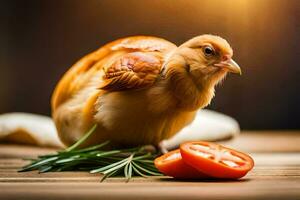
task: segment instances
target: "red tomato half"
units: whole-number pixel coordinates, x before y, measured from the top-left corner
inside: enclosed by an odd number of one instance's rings
[[[246,175],[248,171],[252,169],[254,165],[253,159],[249,156],[245,154],[222,146],[217,144],[206,142],[190,142],[180,145],[180,151],[184,162],[192,166],[198,170],[210,176],[217,178],[240,178]]]
[[[155,159],[154,163],[158,170],[164,174],[170,176],[177,178],[184,179],[196,179],[207,178],[208,176],[197,170],[187,164],[183,162],[179,149],[172,151],[165,154]]]

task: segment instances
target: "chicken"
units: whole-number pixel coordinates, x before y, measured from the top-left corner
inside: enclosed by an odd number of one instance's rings
[[[158,145],[160,141],[170,138],[194,120],[197,110],[203,108],[209,104],[214,95],[214,88],[229,72],[241,74],[241,69],[232,59],[233,52],[227,41],[218,36],[210,35],[200,35],[189,40],[178,47],[172,43],[160,38],[145,36],[135,36],[117,40],[106,45],[94,52],[84,57],[71,67],[59,82],[52,96],[52,116],[58,132],[59,137],[65,145],[70,145],[77,141],[83,134],[95,124],[98,125],[96,131],[85,145],[98,143],[109,140],[112,147],[128,147],[146,144]]]

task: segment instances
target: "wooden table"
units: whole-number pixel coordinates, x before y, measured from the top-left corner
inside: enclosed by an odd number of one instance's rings
[[[253,156],[256,163],[255,168],[245,177],[236,181],[177,181],[167,177],[146,179],[142,178],[134,178],[131,182],[125,183],[121,178],[112,178],[102,183],[99,182],[100,178],[98,175],[80,172],[67,172],[39,174],[35,172],[18,173],[17,170],[26,163],[22,158],[25,157],[30,157],[51,152],[53,149],[4,144],[0,145],[0,199],[4,200],[15,199],[36,199],[40,200],[53,199],[101,199],[105,200],[112,199],[133,199],[137,200],[141,199],[145,200],[150,199],[201,199],[205,200],[212,199],[284,199],[300,199],[300,131],[287,132],[281,131],[276,132],[272,131],[258,132],[244,132],[237,138],[225,144],[243,151],[248,152]]]

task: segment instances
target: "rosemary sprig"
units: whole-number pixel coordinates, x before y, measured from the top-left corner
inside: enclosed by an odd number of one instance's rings
[[[128,149],[110,150],[103,150],[101,149],[110,142],[105,142],[101,144],[80,149],[79,146],[85,142],[90,135],[94,132],[97,127],[95,124],[79,141],[62,151],[58,151],[54,154],[44,155],[39,156],[37,159],[30,159],[31,163],[23,167],[19,172],[38,170],[40,173],[64,171],[88,171],[91,173],[99,173],[103,174],[101,182],[105,180],[106,178],[116,176],[121,176],[125,177],[127,182],[134,176],[140,176],[144,177],[155,176],[163,176],[155,167],[153,161],[157,155],[151,152],[147,151],[145,147],[140,147]]]

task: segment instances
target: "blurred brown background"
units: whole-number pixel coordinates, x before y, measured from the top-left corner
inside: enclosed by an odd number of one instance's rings
[[[179,44],[194,36],[205,33],[217,34],[227,39],[233,47],[235,53],[234,58],[241,66],[243,70],[243,76],[229,76],[222,86],[217,88],[216,97],[211,104],[210,108],[230,115],[238,119],[243,129],[300,129],[300,97],[299,93],[300,67],[300,1],[296,0],[157,0],[62,0],[36,1],[22,1],[8,0],[1,1],[0,12],[0,113],[16,111],[50,114],[50,106],[49,102],[54,86],[66,70],[81,57],[108,42],[115,39],[131,35],[152,35],[162,37]]]

